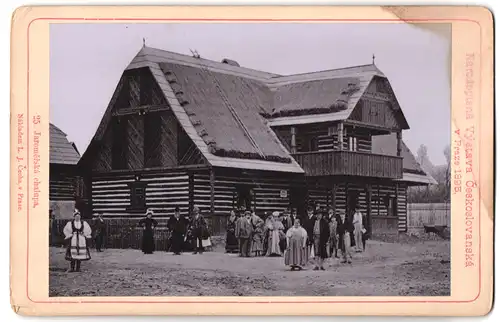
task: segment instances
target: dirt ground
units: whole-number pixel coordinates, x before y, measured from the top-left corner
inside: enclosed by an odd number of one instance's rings
[[[82,263],[82,273],[67,273],[68,262],[64,260],[64,248],[50,248],[50,296],[402,296],[450,296],[450,248],[449,241],[437,240],[410,240],[396,242],[368,241],[366,253],[354,254],[353,264],[341,264],[338,259],[328,259],[325,266],[326,271],[313,271],[311,266],[302,271],[290,271],[284,264],[284,259],[264,257],[252,258],[240,258],[235,254],[225,254],[220,248],[197,256],[190,253],[177,256],[164,252],[156,252],[151,255],[145,255],[139,250],[108,249],[101,253],[92,252],[92,260]]]

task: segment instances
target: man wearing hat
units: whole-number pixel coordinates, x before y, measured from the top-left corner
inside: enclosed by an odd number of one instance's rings
[[[171,251],[176,255],[181,255],[182,248],[184,241],[184,237],[186,233],[186,224],[185,217],[181,216],[179,207],[177,206],[174,211],[174,216],[170,217],[168,221],[167,226],[171,233]]]
[[[252,216],[250,211],[245,211],[244,215],[237,221],[236,226],[236,237],[238,238],[239,242],[240,257],[250,257],[251,241],[253,233]]]
[[[86,261],[91,259],[90,253],[86,240],[91,238],[91,229],[87,222],[81,220],[81,214],[76,208],[73,215],[74,219],[67,223],[63,230],[64,235],[67,242],[67,249],[65,257],[66,260],[70,261],[70,272],[80,271],[81,261]]]
[[[95,243],[96,251],[98,252],[102,252],[102,246],[104,239],[105,233],[105,229],[106,227],[105,222],[102,216],[102,213],[98,213],[94,219],[95,223],[94,222],[95,239]]]
[[[316,220],[316,217],[312,206],[308,206],[307,210],[307,214],[303,221],[302,227],[306,230],[308,236],[307,241],[307,255],[311,254],[314,251],[313,248],[314,241],[313,236],[314,225]]]
[[[352,259],[351,248],[351,237],[350,237],[354,230],[352,223],[348,219],[344,210],[339,210],[339,215],[337,218],[337,233],[338,237],[339,247],[342,253],[342,263],[351,263]]]

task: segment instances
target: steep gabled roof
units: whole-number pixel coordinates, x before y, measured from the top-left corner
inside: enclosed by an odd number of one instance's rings
[[[68,141],[67,136],[64,132],[57,127],[51,123],[49,123],[49,139],[50,151],[49,156],[51,164],[55,164],[76,165],[80,159],[80,155],[74,143]]]
[[[348,118],[362,95],[375,77],[386,77],[375,65],[366,65],[318,72],[284,76],[228,64],[147,47],[143,47],[125,70],[147,67],[159,85],[178,121],[209,163],[215,166],[303,173],[302,169],[288,153],[269,126],[343,120]],[[91,149],[102,137],[111,113],[113,98],[105,113],[96,133],[87,150]]]

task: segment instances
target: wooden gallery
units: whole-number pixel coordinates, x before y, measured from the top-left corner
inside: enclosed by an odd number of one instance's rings
[[[291,207],[303,213],[309,204],[345,209],[349,212],[358,204],[368,215],[372,233],[394,233],[406,231],[406,202],[408,186],[430,184],[436,182],[422,170],[402,139],[402,131],[410,127],[386,77],[374,64],[296,75],[283,76],[241,67],[236,61],[225,59],[219,62],[143,47],[124,71],[94,136],[78,165],[84,180],[83,200],[89,212],[102,212],[106,218],[136,218],[143,215],[147,207],[153,209],[158,218],[170,216],[177,205],[187,215],[196,204],[213,224],[223,222],[233,207],[242,206],[255,211],[258,215]]]

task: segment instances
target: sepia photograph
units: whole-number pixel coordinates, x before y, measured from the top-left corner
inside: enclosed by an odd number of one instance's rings
[[[51,23],[49,30],[50,173],[49,214],[49,297],[176,296],[451,296],[450,240],[451,94],[451,23],[443,23],[175,23]]]

